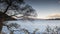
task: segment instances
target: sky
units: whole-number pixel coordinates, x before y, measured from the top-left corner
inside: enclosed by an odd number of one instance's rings
[[[55,14],[58,13],[56,14],[60,13],[60,0],[25,0],[25,2],[33,7],[36,11],[38,15],[38,18],[47,18],[45,17],[51,14]]]

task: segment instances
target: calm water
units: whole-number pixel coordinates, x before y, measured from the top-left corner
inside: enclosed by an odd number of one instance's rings
[[[47,26],[48,25],[52,27],[59,26],[60,26],[60,20],[34,20],[30,21],[26,20],[18,20],[16,21],[8,21],[8,24],[13,23],[18,23],[20,26],[20,28],[24,28],[28,30],[30,31],[28,32],[32,32],[36,29],[39,29],[40,33],[41,32],[45,31],[45,29]],[[6,30],[7,30],[6,33],[8,31],[6,27],[3,27],[4,32]]]

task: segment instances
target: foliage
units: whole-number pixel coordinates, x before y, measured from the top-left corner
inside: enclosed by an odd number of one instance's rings
[[[24,18],[28,19],[30,17],[36,17],[37,14],[36,13],[34,9],[29,5],[24,2],[24,0],[0,0],[0,25],[1,23],[0,28],[0,34],[2,30],[3,25],[4,26],[8,26],[7,27],[10,31],[13,31],[9,29],[16,28],[20,27],[19,26],[18,24],[14,23],[9,24],[9,25],[5,23],[4,22],[8,20],[15,20],[17,18],[21,18],[22,17],[22,19],[26,19]],[[20,16],[17,16],[18,15]],[[23,16],[21,16],[21,15],[22,15]],[[14,17],[13,18],[13,16],[14,16]],[[15,19],[15,17],[16,17],[16,18]]]
[[[1,3],[0,4],[1,7],[0,7],[0,12],[2,12],[8,15],[8,16],[15,16],[16,17],[16,15],[23,15],[21,17],[27,17],[28,18],[28,16],[36,16],[36,13],[35,10],[29,5],[25,3],[25,4],[23,0],[0,0]],[[20,17],[20,16],[19,17]]]

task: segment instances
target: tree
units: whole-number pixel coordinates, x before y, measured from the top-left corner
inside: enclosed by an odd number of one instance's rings
[[[59,34],[60,28],[60,27],[57,26],[54,28],[56,33]]]
[[[24,32],[24,34],[30,34],[30,32],[28,30],[24,28],[25,29],[21,29],[22,32]]]
[[[17,15],[22,15],[22,16],[19,16],[19,18],[22,17],[24,19],[24,18],[35,17],[36,13],[35,13],[35,10],[30,5],[27,4],[25,4],[25,2],[23,0],[0,0],[0,34],[2,30],[2,28],[4,25],[3,23],[4,21],[8,21],[8,20],[16,20],[16,18],[18,18]],[[16,17],[15,19],[14,17]],[[13,16],[14,16],[14,17]]]
[[[8,30],[10,31],[10,34],[13,34],[14,33],[14,29],[16,29],[20,27],[20,25],[16,23],[5,24],[5,26],[7,26]],[[14,28],[14,29],[13,28]]]
[[[35,29],[32,34],[36,34],[36,32],[40,29]]]
[[[49,25],[47,25],[46,30],[48,33],[49,34],[49,31],[50,33],[52,29],[51,28]]]

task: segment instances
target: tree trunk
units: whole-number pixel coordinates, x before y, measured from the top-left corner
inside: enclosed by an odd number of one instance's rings
[[[0,33],[1,33],[3,25],[3,23],[4,19],[0,18]]]
[[[5,19],[3,13],[0,13],[0,33],[1,33],[3,25],[3,23]]]
[[[2,30],[2,27],[4,26],[0,26],[0,34],[1,34]]]
[[[0,21],[0,33],[1,33],[3,25],[2,25]]]
[[[14,31],[10,31],[10,34],[14,34]]]

